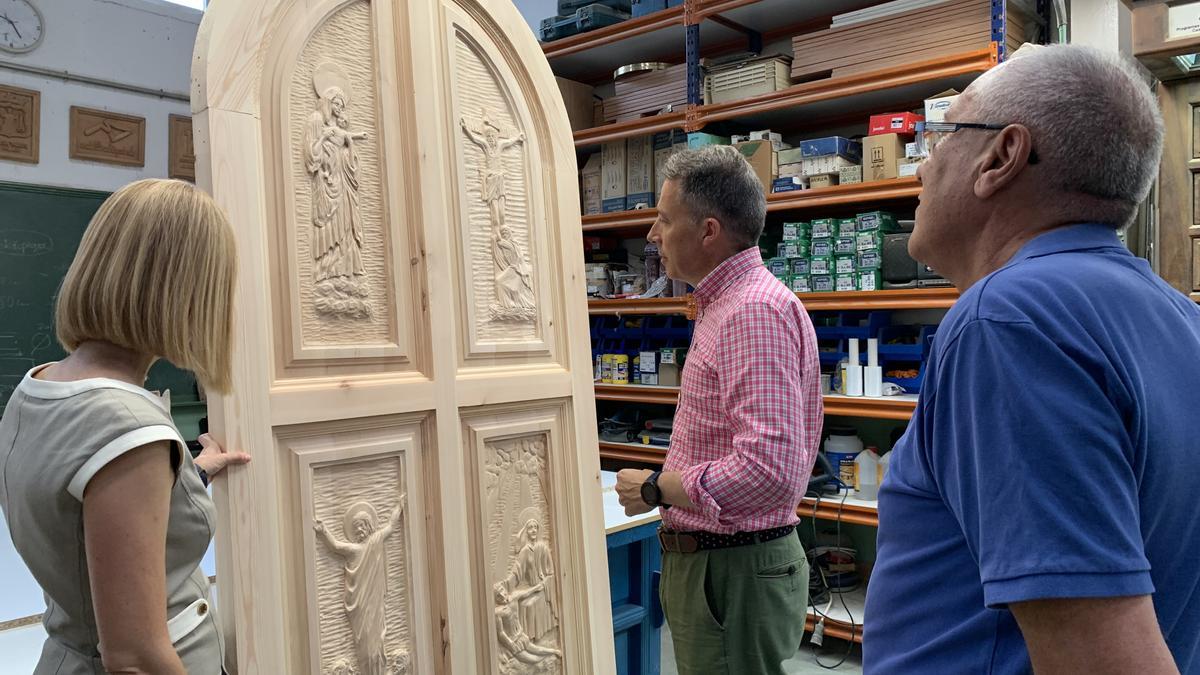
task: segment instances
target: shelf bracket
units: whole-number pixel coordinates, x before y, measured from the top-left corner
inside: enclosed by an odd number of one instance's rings
[[[696,24],[687,24],[686,29],[686,62],[688,101],[690,105],[695,106],[703,104],[703,75],[700,63],[700,26]]]

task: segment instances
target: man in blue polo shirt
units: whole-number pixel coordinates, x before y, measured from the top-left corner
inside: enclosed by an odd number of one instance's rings
[[[916,414],[896,448],[881,492],[878,558],[868,592],[863,648],[866,673],[1200,673],[1200,525],[1195,500],[1200,481],[1200,309],[1128,252],[1117,237],[1147,194],[1158,168],[1164,132],[1154,97],[1131,62],[1087,48],[1057,45],[1023,52],[981,77],[950,108],[946,125],[927,136],[931,156],[918,173],[924,187],[909,251],[953,281],[963,293],[938,330]]]

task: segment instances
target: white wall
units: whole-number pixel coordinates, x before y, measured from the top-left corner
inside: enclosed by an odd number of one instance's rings
[[[167,127],[169,114],[189,114],[189,103],[21,73],[0,67],[0,82],[41,91],[40,164],[32,165],[0,161],[0,180],[110,191],[142,177],[165,177],[167,173]],[[187,95],[190,90],[191,56],[202,12],[155,0],[37,0],[46,24],[43,43],[28,55],[0,54],[0,61],[15,62]],[[146,117],[147,140],[145,168],[128,168],[68,158],[69,109],[72,104]],[[0,517],[0,622],[40,614],[46,607],[40,590],[13,548],[7,526]],[[212,575],[211,552],[204,569]],[[7,671],[0,659],[0,674]]]
[[[0,180],[17,182],[110,191],[144,177],[166,177],[167,169],[168,114],[189,115],[189,103],[18,72],[0,66],[0,83],[41,91],[40,162],[36,165],[0,161]],[[37,4],[44,17],[45,33],[41,45],[31,53],[20,55],[0,53],[0,60],[55,70],[185,95],[189,94],[192,49],[202,12],[157,0],[41,0]],[[145,167],[125,167],[68,158],[69,108],[74,105],[134,115],[146,118]]]
[[[540,40],[540,25],[542,19],[557,15],[557,0],[513,0],[514,4],[524,17],[536,37]]]

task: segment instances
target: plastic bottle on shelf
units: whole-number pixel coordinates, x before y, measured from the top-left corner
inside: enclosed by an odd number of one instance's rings
[[[856,468],[856,496],[860,499],[873,501],[878,499],[879,483],[878,469],[879,463],[879,456],[876,452],[877,448],[870,446],[858,454],[855,460]]]
[[[893,453],[889,451],[881,456],[878,463],[878,474],[879,478],[878,483],[881,486],[890,466],[890,461]]]
[[[827,430],[828,436],[824,443],[824,451],[832,466],[837,473],[840,481],[849,489],[853,489],[855,485],[856,466],[855,461],[857,455],[863,451],[863,444],[853,427],[831,427]]]

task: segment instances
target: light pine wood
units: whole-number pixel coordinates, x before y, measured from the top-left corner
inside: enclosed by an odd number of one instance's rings
[[[40,127],[40,92],[0,84],[0,160],[6,160],[34,164],[39,163]]]
[[[564,105],[553,75],[521,16],[507,0],[267,0],[255,3],[213,0],[199,29],[193,78],[193,120],[198,184],[210,190],[234,223],[240,245],[234,392],[208,398],[211,429],[228,446],[249,451],[255,460],[219,483],[218,585],[232,673],[611,673],[615,668],[599,469],[574,146]]]

